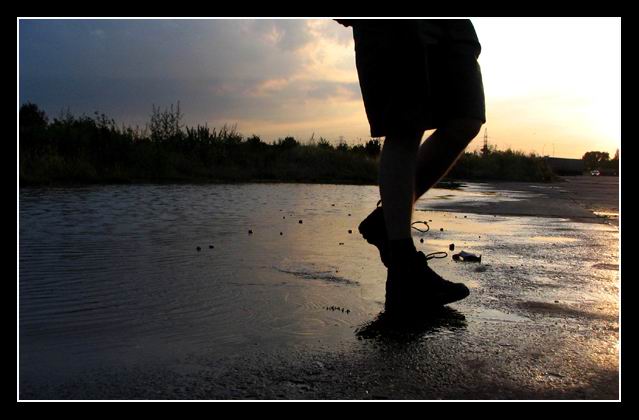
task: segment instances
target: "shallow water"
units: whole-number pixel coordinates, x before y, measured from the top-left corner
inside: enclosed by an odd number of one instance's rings
[[[344,353],[368,347],[380,334],[357,334],[364,329],[370,330],[383,307],[385,272],[376,251],[357,232],[357,224],[377,205],[378,188],[370,186],[279,184],[244,184],[240,185],[106,186],[75,188],[20,189],[19,230],[20,376],[26,381],[38,383],[94,368],[107,369],[158,363],[175,363],[192,356],[220,360],[257,349],[266,353],[284,353],[302,349]],[[579,223],[559,218],[512,217],[435,211],[439,202],[513,202],[530,196],[526,192],[492,191],[481,184],[472,184],[461,190],[433,190],[417,205],[414,220],[429,220],[430,232],[415,232],[416,246],[425,252],[448,251],[449,257],[431,263],[438,272],[471,288],[471,297],[453,307],[460,313],[447,314],[444,324],[417,330],[421,339],[455,334],[461,342],[482,336],[482,329],[497,323],[533,325],[557,321],[556,315],[614,322],[618,313],[617,230],[605,224]],[[455,244],[455,252],[465,250],[482,255],[482,264],[458,264],[450,260],[449,244]],[[615,346],[614,337],[606,337],[598,346]]]
[[[348,229],[356,231],[358,217],[375,206],[375,187],[277,184],[268,185],[158,186],[112,186],[66,189],[22,189],[20,193],[20,333],[21,355],[31,369],[51,362],[68,363],[71,355],[73,366],[96,363],[123,363],[201,351],[226,354],[248,345],[285,346],[298,341],[321,338],[336,340],[334,325],[349,325],[373,310],[379,297],[379,277],[367,275],[367,266],[379,267],[372,257],[355,265],[342,263],[358,243]],[[324,308],[335,305],[349,309],[349,314],[329,312]],[[364,299],[353,299],[344,295],[358,295]]]

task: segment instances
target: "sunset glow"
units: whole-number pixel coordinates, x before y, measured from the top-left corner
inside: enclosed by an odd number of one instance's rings
[[[101,111],[125,124],[142,125],[148,120],[152,104],[166,106],[179,100],[189,125],[208,123],[209,127],[233,123],[244,135],[257,134],[269,142],[290,134],[304,141],[314,133],[336,143],[340,137],[351,144],[369,139],[368,125],[359,89],[351,30],[329,19],[286,20],[282,19],[224,20],[20,20],[20,103],[30,101],[39,104],[53,117],[66,108],[77,114]],[[601,150],[613,154],[620,145],[620,110],[621,81],[620,18],[472,18],[483,48],[479,61],[482,67],[487,103],[487,125],[489,142],[501,149],[508,148],[562,157],[580,157],[588,150]],[[468,149],[479,149],[484,134],[483,130]]]

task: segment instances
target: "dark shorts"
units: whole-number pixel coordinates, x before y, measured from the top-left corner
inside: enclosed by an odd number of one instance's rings
[[[427,130],[440,127],[447,120],[459,118],[471,118],[485,122],[485,102],[481,71],[477,59],[481,51],[481,47],[472,24],[469,20],[364,20],[353,23],[357,69],[366,112],[370,125],[371,137],[381,137],[393,132],[407,130]]]

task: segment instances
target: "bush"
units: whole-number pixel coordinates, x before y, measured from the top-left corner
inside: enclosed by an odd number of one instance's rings
[[[350,146],[341,139],[336,147],[325,138],[303,145],[292,136],[288,136],[272,144],[265,143],[255,134],[245,140],[234,125],[211,129],[207,126],[186,127],[181,123],[183,116],[178,105],[163,109],[153,106],[149,125],[142,128],[118,127],[115,121],[97,112],[91,117],[85,116],[75,117],[67,110],[51,122],[35,104],[27,103],[21,107],[19,115],[20,157],[20,182],[30,184],[106,182],[221,181],[249,181],[254,180],[377,184],[378,160],[381,149],[380,139],[372,139],[363,144]],[[510,151],[493,151],[484,156],[473,153],[464,153],[448,177],[471,179],[487,179],[529,181],[547,181],[554,177],[541,157]]]

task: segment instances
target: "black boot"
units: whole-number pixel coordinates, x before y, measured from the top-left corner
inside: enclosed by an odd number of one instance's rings
[[[445,280],[429,267],[427,262],[429,258],[421,252],[414,252],[401,256],[391,255],[386,284],[386,298],[385,307],[386,311],[398,314],[415,314],[427,312],[435,308],[464,299],[469,295],[469,290],[463,283],[455,283]]]

